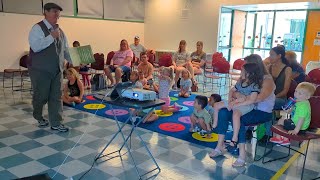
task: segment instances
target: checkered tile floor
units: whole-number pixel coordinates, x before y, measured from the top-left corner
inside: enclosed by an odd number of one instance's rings
[[[41,128],[37,127],[37,122],[33,119],[32,114],[31,97],[30,92],[12,92],[11,89],[0,89],[0,96],[1,100],[0,105],[0,180],[20,178],[42,173],[48,173],[51,177],[55,174],[54,179],[78,179],[83,173],[89,169],[97,153],[99,153],[106,143],[117,130],[115,121],[94,116],[90,114],[73,109],[64,107],[64,124],[72,129],[66,133],[58,133],[53,131],[48,128]],[[138,132],[146,142],[152,153],[161,167],[161,172],[155,179],[246,179],[270,179],[276,172],[287,161],[281,161],[265,164],[258,162],[253,162],[250,150],[252,145],[247,142],[248,157],[246,166],[242,168],[233,168],[230,164],[237,158],[227,154],[224,156],[214,159],[210,159],[207,155],[210,149],[156,133],[143,129],[138,129]],[[114,180],[121,179],[137,179],[136,173],[131,160],[125,155],[122,160],[118,158],[105,162],[95,164],[93,168],[83,179],[109,179]],[[319,153],[320,145],[318,141],[311,143],[305,174],[306,179],[316,178],[319,175],[320,165]],[[132,151],[134,155],[140,171],[143,172],[154,167],[145,150],[138,141],[137,137],[133,136],[132,143]],[[300,175],[301,159],[299,159],[280,179],[297,179]],[[117,139],[115,144],[111,145],[111,149],[117,149],[122,139]],[[279,152],[271,154],[275,156],[283,154],[278,148]],[[69,156],[56,174],[57,171],[69,153]],[[83,137],[77,145],[75,145],[83,134]],[[75,147],[71,153],[70,150],[74,145]],[[262,152],[260,148],[258,153]]]

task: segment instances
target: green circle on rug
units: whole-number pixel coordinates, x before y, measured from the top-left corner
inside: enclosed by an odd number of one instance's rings
[[[207,138],[206,136],[202,136],[197,132],[196,132],[192,134],[192,137],[197,140],[205,142],[214,142],[218,141],[218,135],[214,133],[211,133],[211,138]]]
[[[156,114],[160,117],[166,117],[171,116],[174,114],[172,112],[166,113],[165,113],[161,110],[155,110],[155,114]]]
[[[85,107],[84,108],[89,110],[93,110],[102,109],[106,107],[106,105],[102,104],[87,104],[83,106]]]
[[[170,100],[173,101],[177,101],[179,99],[175,97],[170,97]]]

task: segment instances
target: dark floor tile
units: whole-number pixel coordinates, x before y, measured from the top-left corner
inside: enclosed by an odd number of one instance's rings
[[[84,133],[75,129],[69,129],[69,131],[67,132],[60,132],[56,134],[58,135],[65,138],[72,138],[83,134]]]
[[[250,165],[252,166],[249,166],[247,170],[245,170],[243,174],[244,174],[253,178],[259,179],[262,180],[269,180],[276,172],[273,171],[265,168],[254,165]]]
[[[65,123],[66,126],[69,127],[74,128],[82,126],[85,126],[89,124],[81,121],[76,120],[74,121]]]
[[[1,138],[5,138],[13,136],[19,134],[14,131],[10,130],[3,130],[5,131],[0,131],[0,136]]]
[[[16,166],[32,161],[32,159],[31,158],[20,153],[21,154],[18,154],[11,156],[1,159],[0,160],[0,166],[2,166],[2,167],[7,169],[12,167]]]
[[[62,141],[48,145],[50,147],[58,151],[64,151],[72,148],[75,144],[75,142],[68,140],[64,140]]]
[[[112,177],[112,176],[98,169],[94,168],[90,170],[82,179],[98,179],[96,178],[103,179],[108,179]],[[86,172],[82,173],[81,173],[73,177],[73,179],[80,179],[80,177]]]
[[[1,125],[4,126],[8,128],[9,129],[11,129],[23,126],[29,125],[30,124],[20,121],[14,121],[16,122],[12,122],[3,124]]]
[[[44,145],[38,142],[33,140],[31,140],[21,143],[13,145],[11,147],[16,150],[20,152],[24,152],[29,150],[43,146]]]
[[[4,170],[5,171],[0,171],[0,179],[3,180],[7,180],[16,179],[17,177],[8,171]]]
[[[48,156],[38,160],[38,162],[39,162],[48,167],[53,168],[58,166],[62,164],[65,159],[67,155],[60,152],[55,154],[54,154],[50,156]],[[70,157],[68,157],[65,163],[70,162],[68,161],[74,160]]]
[[[40,129],[32,132],[30,132],[23,134],[23,135],[30,138],[30,139],[34,139],[42,137],[49,135],[53,134],[52,133],[44,129]]]

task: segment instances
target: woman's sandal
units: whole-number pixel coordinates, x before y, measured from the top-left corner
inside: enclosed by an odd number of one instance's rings
[[[239,158],[231,165],[234,167],[242,167],[246,165],[245,161]]]
[[[223,154],[223,152],[221,150],[217,149],[213,149],[213,150],[209,155],[210,158],[214,158],[220,156],[224,155]]]
[[[231,139],[231,141],[227,147],[225,148],[229,151],[227,152],[234,153],[236,150],[237,152],[237,148],[238,142],[236,141],[232,141]]]

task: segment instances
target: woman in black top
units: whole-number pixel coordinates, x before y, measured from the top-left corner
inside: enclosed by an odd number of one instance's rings
[[[283,105],[285,105],[285,104],[287,100],[287,94],[290,87],[291,82],[292,70],[288,63],[286,58],[285,57],[285,50],[283,46],[279,46],[272,48],[270,51],[270,55],[269,60],[270,58],[270,64],[268,68],[269,72],[272,76],[274,80],[276,86],[275,93],[276,97],[274,109],[277,110],[281,110]]]
[[[65,84],[64,89],[64,93],[62,97],[64,103],[73,106],[75,106],[76,103],[81,103],[83,98],[84,92],[84,88],[83,84],[80,80],[79,78],[79,74],[77,72],[74,68],[69,68],[67,71],[67,76],[68,82]]]

